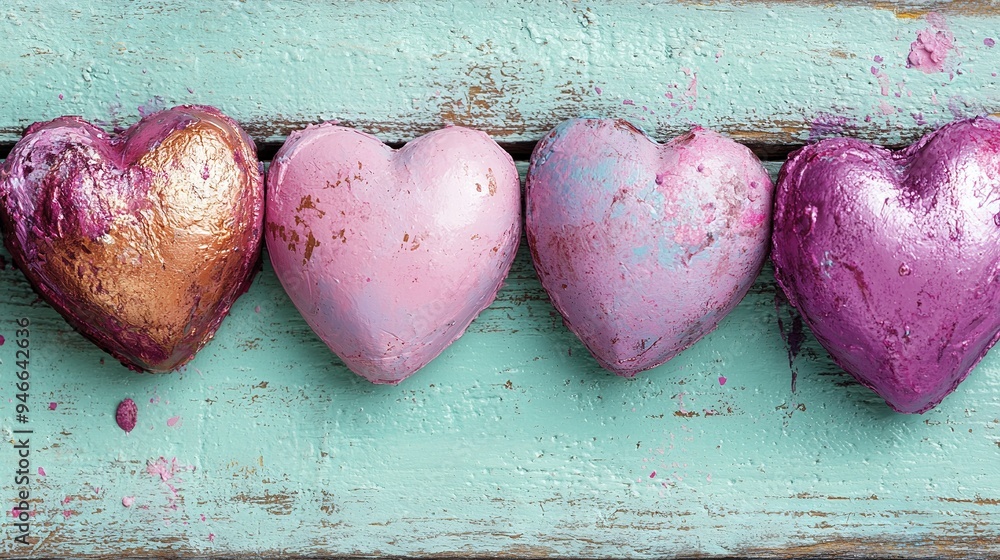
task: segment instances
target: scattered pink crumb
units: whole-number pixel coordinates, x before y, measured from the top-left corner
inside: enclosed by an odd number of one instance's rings
[[[879,55],[875,55],[873,58],[873,61],[877,63],[881,63],[884,61],[883,57]]]
[[[131,507],[134,503],[134,497],[132,496],[124,496],[121,501],[122,505],[127,508]]]
[[[170,418],[166,422],[168,427],[173,427],[177,425],[177,424],[180,420],[180,416],[174,416]]]
[[[37,471],[39,476],[46,476],[46,473],[43,467],[38,467]]]
[[[34,517],[36,513],[36,510],[31,510],[29,511],[23,510],[17,507],[13,507],[10,511],[11,516],[15,518],[19,518],[21,513],[25,511],[29,517]]]
[[[720,386],[724,386],[726,384],[727,380],[728,379],[724,376],[719,376],[718,380],[720,385]]]
[[[986,38],[983,40],[983,44],[987,47],[991,48],[995,46],[995,40],[991,38]]]
[[[73,511],[67,509],[62,512],[63,516],[67,519],[73,515]]]
[[[64,99],[64,95],[60,93],[58,96],[59,101]]]
[[[914,68],[926,73],[944,72],[945,63],[949,51],[954,48],[954,37],[947,28],[943,17],[931,11],[927,16],[927,21],[931,24],[930,28],[918,31],[916,40],[912,42],[906,63],[907,68]]]
[[[131,398],[125,398],[118,406],[116,413],[116,422],[121,429],[127,433],[131,432],[135,428],[137,421],[137,406]]]
[[[633,100],[629,99],[624,99],[622,103],[624,104],[622,105],[634,106],[635,104]]]
[[[214,543],[215,538],[215,534],[213,533],[209,533],[208,538],[209,541]]]
[[[601,87],[596,87],[594,88],[597,95],[602,95],[602,93],[603,91]]]
[[[0,336],[0,346],[1,346],[5,343],[5,339],[1,334]]]
[[[57,403],[55,402],[50,402],[48,406],[48,409],[51,410],[56,410],[57,406]]]
[[[62,500],[62,504],[67,504],[71,501],[71,497],[67,496]]]
[[[206,516],[204,514],[200,514],[200,521],[205,522],[206,520]]]

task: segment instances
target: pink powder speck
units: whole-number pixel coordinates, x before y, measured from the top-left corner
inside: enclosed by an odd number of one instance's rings
[[[728,379],[724,376],[720,376],[718,379],[720,386],[724,386],[726,384],[727,380]]]
[[[873,58],[873,61],[877,63],[881,63],[884,61],[883,57],[879,55],[875,55]]]
[[[213,533],[209,533],[208,538],[209,541],[214,543],[215,538],[215,534]]]
[[[67,519],[71,517],[73,515],[73,511],[67,509],[62,512],[63,516]]]
[[[166,422],[168,427],[173,427],[177,425],[177,424],[180,420],[180,416],[174,416],[170,418]]]
[[[875,66],[871,66],[870,71],[872,75],[878,75],[879,71],[879,69]]]
[[[50,402],[48,406],[48,409],[51,410],[56,410],[57,406],[57,403],[55,402]]]
[[[37,471],[39,476],[46,476],[46,473],[43,467],[38,467]]]
[[[65,496],[61,503],[65,505],[66,504],[67,504],[71,501],[71,497],[67,496]]]
[[[635,104],[633,100],[629,99],[624,99],[622,103],[624,104],[622,105],[634,106]]]
[[[10,511],[11,516],[18,519],[23,510],[17,507],[13,507]],[[30,517],[34,517],[36,513],[36,510],[30,510],[32,511],[27,511],[27,515]]]
[[[655,470],[650,473],[649,478],[651,479],[656,477],[656,472]]]
[[[118,406],[116,413],[116,422],[121,429],[127,433],[131,432],[135,428],[137,421],[137,407],[131,398],[125,398]]]
[[[907,68],[914,68],[926,73],[944,72],[945,63],[949,51],[954,48],[953,35],[947,30],[943,17],[932,12],[927,15],[927,20],[933,27],[918,32],[916,41],[912,41],[907,59]]]
[[[5,343],[5,339],[1,334],[0,336],[0,346],[1,346]]]
[[[603,91],[601,87],[596,87],[594,88],[597,95],[602,95]]]
[[[206,520],[206,516],[203,514],[201,514],[200,517],[200,521],[205,522]]]
[[[59,101],[64,99],[64,95],[60,93],[58,96]]]
[[[131,507],[134,503],[134,497],[132,496],[124,496],[121,501],[122,505],[127,508]]]
[[[991,48],[995,46],[995,40],[991,38],[986,38],[983,40],[983,44],[987,47]]]

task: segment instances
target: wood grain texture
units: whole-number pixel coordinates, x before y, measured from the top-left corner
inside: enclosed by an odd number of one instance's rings
[[[345,369],[301,320],[267,264],[211,342],[183,372],[159,376],[130,373],[75,332],[36,296],[13,265],[0,266],[0,397],[0,496],[6,511],[15,505],[15,319],[31,318],[32,546],[17,545],[11,518],[4,518],[0,555],[51,557],[189,556],[568,557],[971,557],[1000,555],[1000,359],[994,350],[941,406],[921,416],[899,416],[838,368],[807,332],[797,348],[787,342],[796,317],[779,296],[769,268],[719,329],[674,360],[629,382],[600,370],[550,305],[523,246],[504,289],[461,339],[418,375],[395,387],[372,386]],[[627,116],[660,139],[702,123],[776,158],[810,139],[843,133],[895,146],[957,116],[1000,112],[1000,49],[983,42],[1000,34],[995,2],[563,2],[306,2],[76,2],[7,0],[0,7],[0,142],[9,147],[29,123],[69,113],[123,127],[144,111],[180,103],[216,104],[239,120],[270,150],[303,124],[335,118],[397,144],[450,122],[481,128],[521,155],[562,118],[582,115]],[[941,15],[958,48],[948,54],[950,72],[928,74],[906,67],[907,52],[932,11]],[[139,404],[139,426],[127,436],[114,423],[115,406],[127,396]]]
[[[449,123],[479,128],[521,154],[561,119],[585,115],[629,117],[658,137],[667,138],[698,124],[721,131],[767,155],[782,156],[788,148],[825,135],[844,134],[896,146],[956,117],[1000,112],[1000,94],[997,89],[998,49],[986,46],[1000,20],[995,2],[850,2],[837,5],[825,2],[620,2],[613,0],[520,2],[315,2],[307,1],[182,3],[145,0],[105,6],[91,0],[66,11],[59,0],[10,0],[0,7],[0,72],[12,85],[0,99],[0,143],[12,144],[28,124],[64,114],[77,114],[115,126],[133,121],[141,110],[182,103],[204,103],[218,106],[239,120],[271,152],[291,131],[321,120],[336,120],[372,133],[389,142],[403,142]],[[955,48],[946,53],[946,71],[928,74],[906,66],[910,46],[919,31],[933,27],[925,15],[940,8],[943,30],[954,37]]]

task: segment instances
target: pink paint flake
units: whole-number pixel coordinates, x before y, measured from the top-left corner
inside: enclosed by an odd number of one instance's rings
[[[168,427],[173,427],[177,425],[180,420],[180,416],[174,416],[170,418],[166,422]]]
[[[30,511],[21,509],[17,507],[13,507],[10,511],[11,516],[15,518],[20,518],[21,515],[24,514],[28,517],[34,517],[36,513],[36,510],[32,510]]]
[[[5,343],[5,339],[1,334],[0,336],[0,346],[1,346]]]
[[[954,37],[948,29],[944,17],[932,12],[927,15],[927,20],[931,27],[918,32],[916,41],[912,42],[907,60],[907,68],[914,68],[926,73],[943,72],[948,52],[954,48]]]
[[[986,47],[991,48],[995,46],[995,40],[991,38],[984,38],[983,43]]]
[[[74,512],[71,510],[67,510],[69,509],[65,510],[62,513],[65,519],[66,519],[70,518],[73,514]]]
[[[651,479],[656,477],[656,472],[655,470],[650,473],[649,478]]]
[[[603,92],[602,88],[598,86],[599,87],[595,87],[594,89],[597,95],[602,95]]]
[[[125,398],[118,406],[116,413],[116,422],[121,429],[127,433],[131,432],[135,428],[137,421],[137,407],[131,398]]]
[[[43,467],[38,467],[37,471],[39,476],[46,476],[46,473]]]
[[[51,410],[56,410],[57,406],[57,403],[55,402],[50,402],[48,406],[48,409]]]
[[[635,104],[633,100],[629,99],[624,99],[622,103],[624,104],[622,105],[634,106]]]
[[[164,482],[170,480],[179,472],[194,470],[192,466],[179,465],[176,458],[168,460],[161,456],[157,459],[148,461],[146,471],[149,475],[160,478]]]
[[[214,544],[215,538],[215,534],[213,533],[209,533],[208,538],[209,542],[213,542]]]
[[[728,379],[724,376],[719,376],[718,380],[720,385],[720,386],[724,386],[726,384],[727,380]]]
[[[69,503],[71,501],[71,497],[68,496],[64,497],[64,498],[61,503],[64,505]]]
[[[881,63],[884,61],[883,57],[879,55],[875,55],[873,58],[873,61],[877,63]]]
[[[64,99],[64,95],[60,93],[58,96],[59,101]]]
[[[875,66],[871,66],[870,69],[871,74],[874,75],[878,75],[879,71],[879,69]]]
[[[121,501],[122,505],[127,508],[129,508],[133,505],[135,500],[133,496],[124,496]]]

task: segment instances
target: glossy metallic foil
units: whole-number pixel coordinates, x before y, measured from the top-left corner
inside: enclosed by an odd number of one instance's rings
[[[33,126],[11,154],[0,174],[0,199],[7,247],[35,287],[72,325],[131,368],[157,372],[173,370],[188,361],[211,338],[235,299],[248,287],[259,258],[263,204],[263,186],[253,143],[233,121],[209,107],[177,107],[148,117],[116,139],[78,118],[64,118]]]

